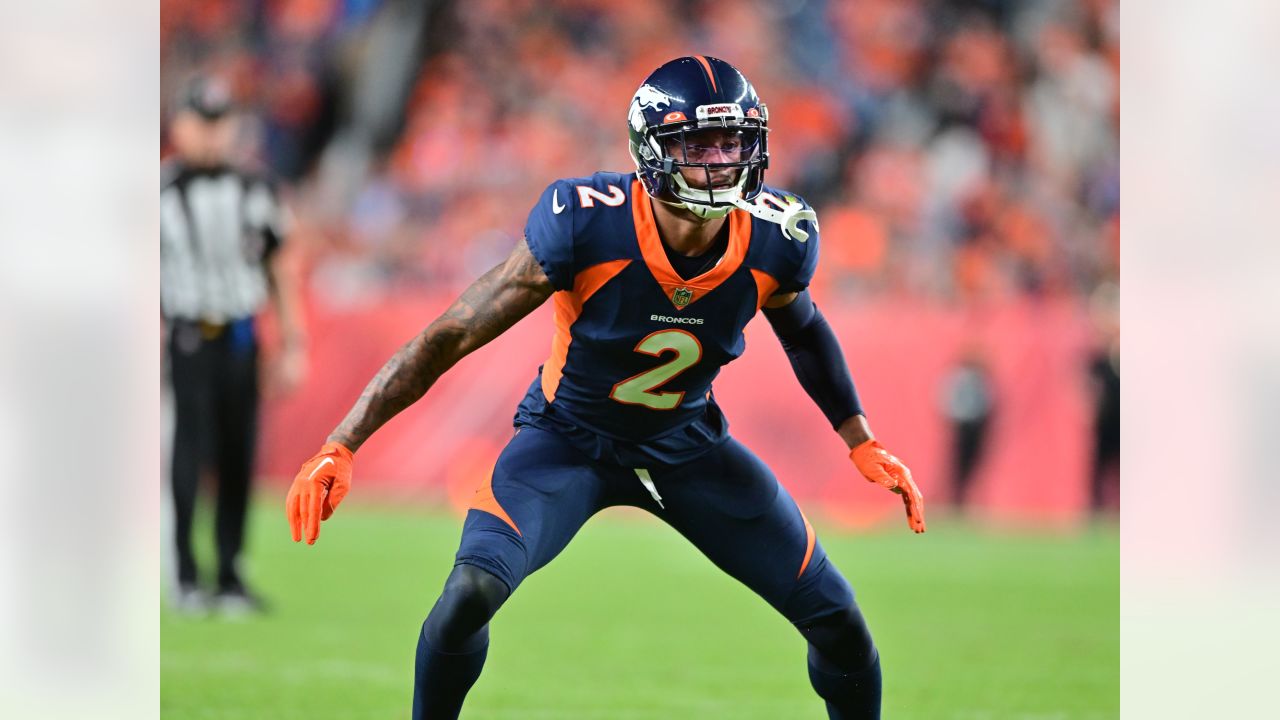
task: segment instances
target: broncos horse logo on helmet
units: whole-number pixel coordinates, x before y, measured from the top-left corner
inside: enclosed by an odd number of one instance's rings
[[[633,98],[628,112],[629,148],[646,191],[660,201],[684,207],[704,218],[723,217],[741,202],[753,200],[763,188],[763,176],[768,164],[767,139],[767,110],[751,84],[738,69],[718,58],[698,55],[679,58],[663,65],[646,78]],[[713,129],[720,131],[719,137],[729,136],[734,160],[713,162],[699,156],[698,137]],[[713,176],[725,176],[727,169],[736,175],[728,185],[713,183]],[[706,180],[691,186],[681,169],[692,170],[692,176]]]
[[[642,108],[646,109],[661,110],[671,105],[672,101],[672,97],[649,85],[647,84],[641,86],[635,95],[634,100]]]
[[[649,85],[645,84],[640,87],[635,94],[631,103],[628,115],[630,126],[634,132],[644,132],[646,125],[644,110],[660,111],[672,104],[672,98]]]

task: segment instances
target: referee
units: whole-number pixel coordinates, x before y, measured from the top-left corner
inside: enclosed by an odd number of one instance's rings
[[[285,218],[273,187],[263,178],[228,164],[237,122],[226,86],[210,78],[196,78],[185,89],[170,128],[175,155],[162,167],[160,206],[161,308],[165,331],[165,349],[174,423],[171,450],[171,481],[174,501],[177,583],[173,604],[182,612],[248,612],[262,610],[262,602],[246,585],[239,567],[253,466],[259,392],[259,343],[254,317],[268,300],[276,313],[282,344],[273,378],[283,390],[293,389],[301,379],[305,364],[304,338],[293,294],[285,288],[278,261]],[[192,523],[200,477],[208,470],[217,478],[215,529],[218,569],[212,598],[202,587],[191,543]]]

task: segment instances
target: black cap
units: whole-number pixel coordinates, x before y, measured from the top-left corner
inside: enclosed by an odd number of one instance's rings
[[[182,96],[182,107],[193,111],[207,121],[217,120],[226,115],[233,107],[230,89],[226,82],[218,78],[206,76],[197,76],[188,82],[184,88]]]

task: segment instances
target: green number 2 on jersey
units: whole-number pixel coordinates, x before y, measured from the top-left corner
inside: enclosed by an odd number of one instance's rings
[[[684,397],[685,392],[658,391],[659,388],[699,361],[702,354],[702,348],[696,337],[687,331],[676,329],[668,329],[652,333],[639,342],[634,351],[658,357],[667,352],[674,352],[676,356],[665,363],[615,384],[609,397],[621,403],[642,405],[655,410],[670,410],[676,408]]]

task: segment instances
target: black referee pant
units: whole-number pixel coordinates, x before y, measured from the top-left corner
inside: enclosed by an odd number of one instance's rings
[[[258,351],[251,318],[223,325],[182,321],[170,322],[169,355],[175,417],[172,469],[178,577],[180,584],[195,584],[198,579],[197,567],[191,544],[192,524],[201,471],[206,468],[214,469],[217,479],[215,532],[219,566],[217,580],[219,592],[244,589],[236,565],[242,549],[257,429],[258,381]]]

